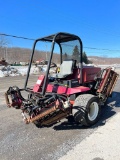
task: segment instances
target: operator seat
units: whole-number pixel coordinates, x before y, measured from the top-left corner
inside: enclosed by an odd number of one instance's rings
[[[73,69],[76,63],[76,61],[74,60],[64,60],[60,66],[60,72],[56,74],[56,77],[54,77],[59,79],[67,77],[69,75],[73,74]]]

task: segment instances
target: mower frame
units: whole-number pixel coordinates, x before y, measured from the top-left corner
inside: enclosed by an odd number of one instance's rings
[[[48,126],[57,122],[64,118],[67,118],[71,116],[74,118],[73,121],[81,124],[87,126],[91,126],[95,124],[99,119],[101,112],[101,106],[104,105],[107,100],[111,95],[119,75],[114,71],[110,68],[108,68],[101,70],[101,68],[92,66],[83,66],[83,60],[82,56],[83,50],[83,45],[81,39],[76,35],[68,33],[60,32],[59,33],[48,36],[41,38],[36,39],[34,43],[31,55],[24,87],[23,89],[19,89],[19,87],[15,86],[9,88],[5,94],[6,103],[8,107],[13,107],[17,109],[21,109],[22,113],[23,121],[28,124],[28,123],[32,122],[38,127],[44,126]],[[36,83],[33,88],[29,89],[27,86],[29,77],[37,42],[39,41],[46,42],[51,42],[51,49],[46,72],[45,74],[40,74]],[[55,47],[56,43],[60,49],[60,62],[61,66],[60,71],[62,76],[60,78],[58,73],[56,73],[55,77],[52,77],[50,73],[50,67],[52,60]],[[72,42],[76,44],[77,48],[77,52],[75,52],[75,46],[73,52],[70,51],[66,53],[69,53],[70,63],[65,64],[67,60],[63,60],[63,56],[66,52],[66,48],[64,54],[64,45],[67,45],[68,49],[69,49],[67,42]],[[28,94],[28,98],[26,99],[21,95],[21,91],[26,91]],[[67,73],[63,72],[61,67],[66,68]],[[71,62],[78,62],[77,66],[76,63],[72,64]],[[52,82],[50,77],[54,78]]]
[[[80,45],[79,48],[80,46],[79,50],[80,57],[79,61],[81,70],[82,68],[82,64],[83,60],[82,62],[83,45],[82,40],[76,35],[68,33],[60,32],[59,33],[50,35],[51,36],[44,36],[46,37],[36,39],[33,45],[33,47],[32,51],[29,65],[26,78],[25,84],[24,87],[26,91],[27,89],[27,85],[29,77],[31,67],[32,63],[35,50],[35,49],[37,42],[42,41],[47,41],[52,43],[51,46],[50,58],[49,58],[46,72],[45,77],[44,84],[43,82],[42,92],[40,92],[41,95],[45,95],[46,88],[47,84],[47,80],[50,68],[50,66],[53,54],[55,43],[57,43],[59,45],[60,49],[60,63],[62,63],[62,50],[61,43],[75,40],[78,40]],[[80,72],[80,83],[82,86],[82,72]]]

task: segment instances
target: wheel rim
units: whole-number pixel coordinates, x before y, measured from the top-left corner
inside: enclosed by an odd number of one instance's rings
[[[97,102],[92,102],[89,109],[88,117],[90,121],[93,121],[97,118],[99,110],[99,107]]]

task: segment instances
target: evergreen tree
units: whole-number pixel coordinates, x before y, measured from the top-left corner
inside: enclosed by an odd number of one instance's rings
[[[68,59],[68,56],[66,52],[65,51],[65,55],[64,53],[62,57],[63,59],[64,60]]]
[[[83,60],[84,63],[87,64],[88,64],[88,59],[85,52],[84,51],[82,55],[84,56],[82,56]]]
[[[80,55],[78,46],[76,45],[73,50],[73,54],[72,55],[73,59],[77,60],[77,62],[80,62]],[[82,61],[87,64],[91,63],[93,62],[89,61],[87,56],[85,52],[83,52],[82,57]]]
[[[67,59],[68,57],[67,53],[64,54],[64,59]]]
[[[83,62],[87,64],[91,63],[93,62],[89,61],[87,56],[85,52],[84,51],[82,55],[84,56],[82,56],[83,60]]]
[[[80,59],[80,55],[79,50],[77,45],[76,45],[73,50],[73,56],[72,54],[73,59],[77,60],[77,62],[81,61],[78,59]]]

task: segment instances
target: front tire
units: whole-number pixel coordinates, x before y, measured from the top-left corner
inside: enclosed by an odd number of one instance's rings
[[[91,126],[95,124],[99,119],[101,110],[101,108],[99,104],[99,98],[96,96],[89,94],[83,94],[85,95],[80,95],[77,97],[73,106],[73,114],[75,121],[81,123],[83,125],[87,126]]]

